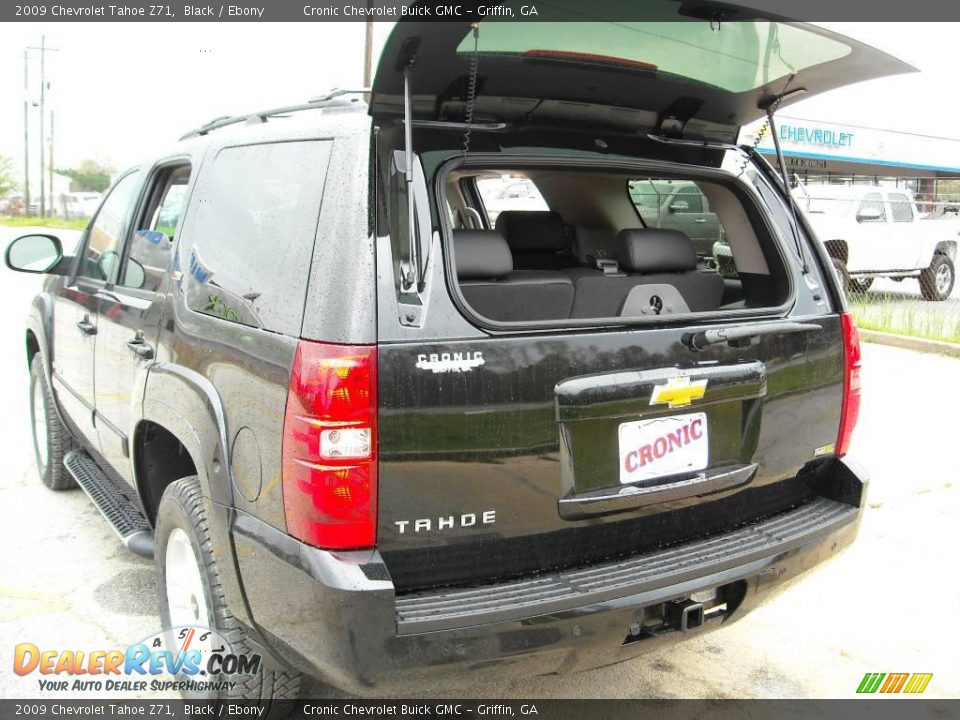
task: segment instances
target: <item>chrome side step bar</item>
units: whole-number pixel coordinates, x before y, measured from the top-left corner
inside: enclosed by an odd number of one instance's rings
[[[154,552],[154,536],[148,521],[141,511],[137,499],[131,496],[130,491],[119,488],[97,465],[93,459],[84,451],[79,449],[69,452],[64,459],[64,465],[67,470],[93,502],[117,533],[126,548],[135,554],[152,559]]]

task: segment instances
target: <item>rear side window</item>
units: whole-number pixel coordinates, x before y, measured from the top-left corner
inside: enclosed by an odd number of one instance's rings
[[[188,306],[193,310],[232,322],[293,335],[300,334],[307,284],[332,141],[297,141],[222,148],[210,166],[206,166],[197,183],[195,211],[189,216],[183,230],[184,239],[176,261],[183,274]]]
[[[891,193],[887,195],[891,208],[892,218],[894,222],[911,222],[913,219],[913,214],[910,205],[910,200],[906,195],[899,193]]]

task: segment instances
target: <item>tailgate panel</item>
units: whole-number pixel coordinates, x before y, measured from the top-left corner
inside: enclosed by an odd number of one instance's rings
[[[821,317],[819,332],[763,336],[748,347],[714,346],[696,355],[683,345],[678,329],[616,330],[475,339],[438,344],[402,342],[379,345],[379,509],[378,546],[394,581],[400,590],[498,580],[546,570],[577,567],[721,532],[794,507],[817,494],[798,473],[814,456],[815,449],[835,442],[842,395],[842,350],[838,317]],[[622,489],[618,476],[617,428],[625,420],[705,411],[710,419],[710,463],[705,478],[676,476],[651,481],[663,495],[650,502],[615,500],[614,507],[591,506],[590,495],[610,495]],[[650,407],[650,393],[659,380],[687,372],[710,377],[705,396],[685,408]],[[435,373],[416,368],[418,356],[434,353],[481,353],[484,363],[466,372]],[[697,484],[692,492],[672,486]]]

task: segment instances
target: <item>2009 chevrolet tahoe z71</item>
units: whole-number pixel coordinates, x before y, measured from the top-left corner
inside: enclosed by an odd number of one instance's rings
[[[624,23],[398,23],[386,45],[367,106],[358,94],[334,93],[309,104],[215,121],[117,179],[71,257],[53,236],[20,237],[6,251],[10,268],[47,274],[26,330],[37,466],[50,489],[83,486],[132,550],[156,558],[164,626],[205,625],[265,659],[257,675],[232,693],[266,699],[296,694],[302,672],[357,693],[373,693],[437,672],[539,674],[601,666],[739,618],[783,583],[851,543],[864,503],[866,476],[845,456],[859,409],[859,344],[828,256],[788,197],[781,179],[758,155],[735,145],[738,129],[781,104],[849,82],[908,69],[886,55],[816,27],[757,18],[719,22],[679,15],[684,6],[665,3],[674,22]],[[630,187],[671,181],[696,185],[720,225],[737,270],[722,277],[680,229],[647,227]],[[504,210],[491,222],[483,200],[498,183],[529,183],[543,200],[540,209]]]

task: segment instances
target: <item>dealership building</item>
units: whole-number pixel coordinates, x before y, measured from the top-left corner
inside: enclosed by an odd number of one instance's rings
[[[942,180],[960,180],[960,139],[938,137],[853,125],[845,125],[799,118],[778,114],[776,118],[778,136],[789,172],[803,183],[860,183],[901,186],[909,189],[932,211],[937,203],[960,204],[960,189],[942,184]],[[778,166],[772,138],[765,123],[758,123],[745,130],[742,141],[750,144],[757,141],[757,133],[762,132],[757,148],[774,164]]]

